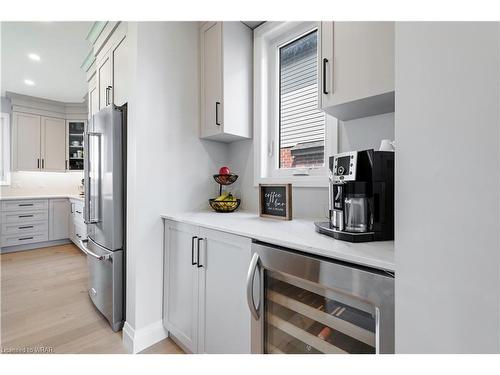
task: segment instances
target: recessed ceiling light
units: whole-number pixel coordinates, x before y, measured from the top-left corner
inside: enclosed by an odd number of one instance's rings
[[[28,53],[28,57],[32,60],[36,61],[40,61],[40,56],[34,53],[30,53],[29,55]]]
[[[34,81],[33,81],[29,79],[25,79],[24,82],[25,84],[31,86],[35,85]]]

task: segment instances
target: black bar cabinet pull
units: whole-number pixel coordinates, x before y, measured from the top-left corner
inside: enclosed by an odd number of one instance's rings
[[[42,158],[42,169],[44,169],[44,158]]]
[[[27,229],[34,228],[34,226],[32,225],[28,226],[21,226],[17,228],[19,229]]]
[[[203,267],[203,266],[200,261],[200,242],[203,241],[203,238],[198,238],[197,241],[198,242],[197,245],[197,267],[199,268]]]
[[[197,265],[197,264],[194,260],[194,243],[195,239],[199,238],[197,236],[193,236],[192,239],[192,245],[191,243],[192,247],[191,249],[192,255],[192,265]]]
[[[31,214],[29,215],[20,215],[17,217],[22,218],[32,217],[35,215]]]
[[[18,204],[19,207],[32,206],[33,206],[33,203],[27,203],[23,204]]]
[[[34,238],[32,237],[25,237],[23,238],[19,238],[19,241],[25,240],[29,240]]]
[[[323,94],[327,95],[328,93],[326,85],[327,85],[326,74],[326,68],[328,61],[328,59],[327,58],[323,58],[323,90]]]
[[[37,169],[40,169],[40,160],[41,159],[37,158]]]
[[[220,126],[221,125],[219,121],[219,115],[218,117],[219,109],[220,102],[216,102],[215,109],[216,125]]]

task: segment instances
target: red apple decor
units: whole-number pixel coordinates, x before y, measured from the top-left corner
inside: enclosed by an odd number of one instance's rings
[[[230,175],[231,173],[230,169],[228,168],[230,167],[224,166],[219,169],[219,175]]]

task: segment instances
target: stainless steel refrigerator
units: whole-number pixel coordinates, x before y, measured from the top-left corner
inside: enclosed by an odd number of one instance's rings
[[[84,218],[87,225],[88,240],[82,242],[82,247],[86,253],[89,270],[89,296],[96,307],[106,317],[115,332],[122,328],[124,320],[124,264],[125,260],[124,245],[125,205],[124,201],[125,193],[125,145],[125,130],[126,106],[120,107],[111,105],[96,113],[89,122],[84,135],[84,174],[85,196]]]

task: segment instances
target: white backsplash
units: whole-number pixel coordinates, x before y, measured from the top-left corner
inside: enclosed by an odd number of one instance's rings
[[[83,172],[70,172],[66,173],[48,172],[13,172],[11,175],[11,186],[1,186],[0,192],[1,196],[20,196],[43,195],[74,194],[79,194],[78,187],[81,183],[83,176]]]

